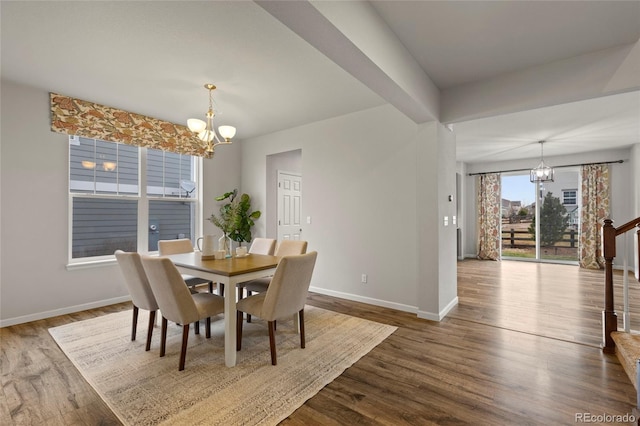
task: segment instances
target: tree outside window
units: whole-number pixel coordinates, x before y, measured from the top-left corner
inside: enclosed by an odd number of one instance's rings
[[[554,197],[552,192],[548,192],[545,196],[540,211],[540,218],[541,222],[540,231],[540,246],[552,246],[563,238],[563,234],[569,223],[569,217],[566,209],[558,197]],[[535,216],[528,230],[534,240],[536,232]]]

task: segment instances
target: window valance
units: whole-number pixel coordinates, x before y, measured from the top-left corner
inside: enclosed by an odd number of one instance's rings
[[[181,154],[207,157],[205,149],[198,138],[193,135],[186,126],[180,125],[150,117],[50,92],[51,122],[51,130],[55,132],[89,138],[122,143],[135,146],[157,149]]]

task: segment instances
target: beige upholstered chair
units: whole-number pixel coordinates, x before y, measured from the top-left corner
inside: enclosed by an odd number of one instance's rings
[[[275,250],[276,244],[276,240],[267,238],[255,238],[252,242],[248,252],[251,253],[267,255],[273,255]]]
[[[276,239],[260,238],[255,238],[252,243],[249,249],[249,253],[268,255],[273,255],[275,250],[276,243]],[[238,292],[238,298],[241,299],[243,298],[243,293],[245,285],[248,282],[245,282],[237,284]]]
[[[189,253],[194,252],[194,249],[191,240],[184,238],[185,239],[165,240],[158,240],[158,255],[163,256],[174,254]],[[213,293],[213,283],[205,279],[200,278],[188,275],[183,275],[183,278],[188,286],[195,291],[194,287],[201,284],[208,283],[210,293]],[[220,292],[223,296],[223,286],[221,283]]]
[[[158,305],[154,296],[141,262],[140,254],[133,252],[129,253],[120,250],[116,250],[115,255],[123,275],[133,303],[133,316],[131,338],[133,342],[136,338],[136,331],[139,307],[149,311],[149,320],[145,350],[149,352],[155,320],[155,317]]]
[[[315,251],[308,254],[293,256],[286,256],[282,258],[277,267],[267,291],[241,300],[237,304],[237,350],[241,350],[242,331],[243,323],[242,318],[243,312],[249,314],[260,317],[268,322],[272,366],[277,365],[277,360],[275,342],[275,321],[298,313],[299,317],[301,349],[305,347],[304,321],[304,310],[311,279],[317,256]]]
[[[275,256],[281,257],[285,256],[298,255],[306,253],[307,247],[307,241],[291,240],[282,240],[275,251]],[[261,278],[242,283],[242,287],[247,290],[247,296],[250,296],[254,292],[265,292],[272,278],[266,277],[265,278]],[[242,288],[239,290],[239,298],[242,298]],[[250,316],[248,316],[248,322],[250,322]]]
[[[196,323],[196,334],[198,330],[197,325],[201,319],[206,319],[206,337],[210,339],[211,333],[210,327],[211,317],[224,312],[224,297],[209,293],[190,293],[180,273],[169,258],[142,256],[142,263],[162,315],[162,330],[160,356],[165,356],[167,325],[167,319],[183,326],[181,354],[179,364],[179,371],[184,370],[189,330],[189,324]]]

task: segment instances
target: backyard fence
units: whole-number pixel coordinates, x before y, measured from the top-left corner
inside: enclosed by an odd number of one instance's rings
[[[507,229],[502,228],[502,246],[512,248],[535,248],[535,241],[531,233],[527,230],[517,230],[513,228]],[[562,238],[550,247],[561,247],[576,248],[578,244],[577,235],[577,230],[569,229],[563,233]]]

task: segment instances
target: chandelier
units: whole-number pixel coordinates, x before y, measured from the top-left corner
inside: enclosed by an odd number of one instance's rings
[[[213,156],[215,146],[222,144],[232,144],[231,139],[236,135],[236,127],[225,125],[218,127],[219,136],[215,131],[213,125],[213,119],[215,115],[212,105],[212,93],[216,88],[216,86],[212,84],[205,84],[204,86],[209,92],[209,108],[206,114],[206,122],[200,119],[192,118],[187,120],[187,127],[204,143],[206,153]]]
[[[541,150],[540,162],[538,166],[530,170],[530,182],[541,182],[554,181],[554,169],[544,163],[543,154],[543,145],[545,141],[539,141]]]

